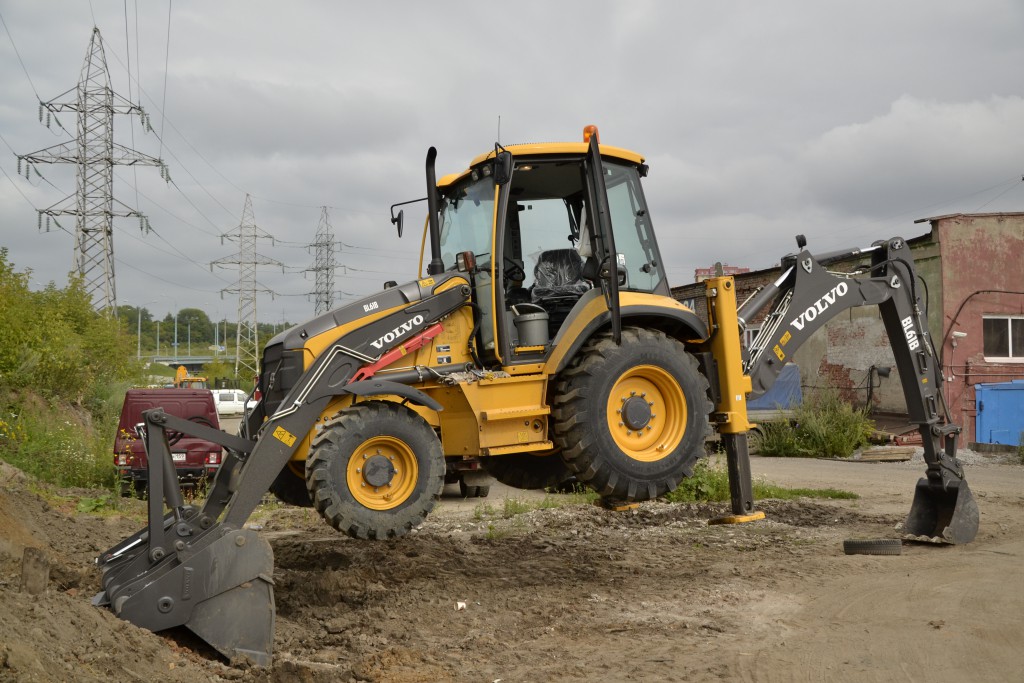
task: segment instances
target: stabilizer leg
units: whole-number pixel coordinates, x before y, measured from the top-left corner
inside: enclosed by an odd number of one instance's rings
[[[721,438],[726,451],[732,515],[709,520],[709,524],[729,524],[742,523],[764,519],[764,512],[755,510],[751,472],[749,459],[748,434],[744,433],[722,433]]]

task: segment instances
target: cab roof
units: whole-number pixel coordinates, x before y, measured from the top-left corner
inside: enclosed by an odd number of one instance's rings
[[[556,142],[552,143],[532,143],[512,144],[503,147],[515,157],[529,157],[565,155],[585,157],[590,149],[587,142]],[[496,152],[492,150],[474,158],[469,167],[461,172],[446,175],[438,180],[438,186],[443,188],[452,185],[469,174],[475,168],[490,160],[495,158]],[[634,164],[644,164],[644,158],[638,153],[622,148],[601,144],[599,150],[602,156],[621,160]]]

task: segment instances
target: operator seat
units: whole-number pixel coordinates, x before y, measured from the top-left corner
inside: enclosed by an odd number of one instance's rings
[[[591,284],[583,278],[583,262],[578,252],[571,248],[545,251],[541,253],[534,270],[535,282],[531,290],[531,298],[532,302],[543,307],[549,313],[549,335],[553,338],[571,309],[582,295],[591,288]]]

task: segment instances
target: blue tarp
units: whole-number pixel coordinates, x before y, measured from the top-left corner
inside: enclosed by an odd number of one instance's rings
[[[793,363],[788,363],[783,368],[772,388],[759,398],[749,401],[747,406],[747,410],[773,410],[778,408],[791,409],[801,405],[802,401],[801,381],[799,367]]]

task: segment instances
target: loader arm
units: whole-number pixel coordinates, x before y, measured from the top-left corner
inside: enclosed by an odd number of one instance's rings
[[[99,556],[96,561],[102,570],[102,589],[93,604],[109,606],[118,616],[153,631],[184,625],[231,660],[267,665],[271,658],[275,611],[272,586],[273,555],[268,542],[243,525],[332,398],[345,394],[360,396],[396,394],[439,411],[443,407],[415,388],[376,378],[358,380],[356,372],[385,356],[374,349],[385,336],[400,345],[425,330],[432,331],[437,322],[469,302],[469,284],[452,287],[345,335],[319,356],[260,426],[255,440],[243,439],[165,414],[161,408],[144,412],[144,432],[149,464],[149,525]],[[228,454],[201,509],[184,504],[174,479],[167,434],[169,430],[201,435],[228,448]]]
[[[852,307],[877,305],[895,357],[911,423],[916,425],[922,436],[927,477],[919,482],[910,515],[904,526],[904,533],[956,543],[971,542],[978,531],[978,508],[968,488],[960,461],[956,457],[956,441],[961,427],[952,424],[940,389],[943,378],[927,327],[927,302],[920,297],[913,258],[905,241],[897,237],[865,248],[839,251],[815,257],[805,249],[802,237],[798,237],[801,253],[782,259],[782,276],[752,296],[736,313],[741,327],[772,302],[773,306],[754,342],[743,371],[751,381],[750,397],[760,396],[772,386],[786,362],[800,346],[829,321]],[[861,254],[871,254],[871,266],[851,274],[829,272],[825,265]]]

